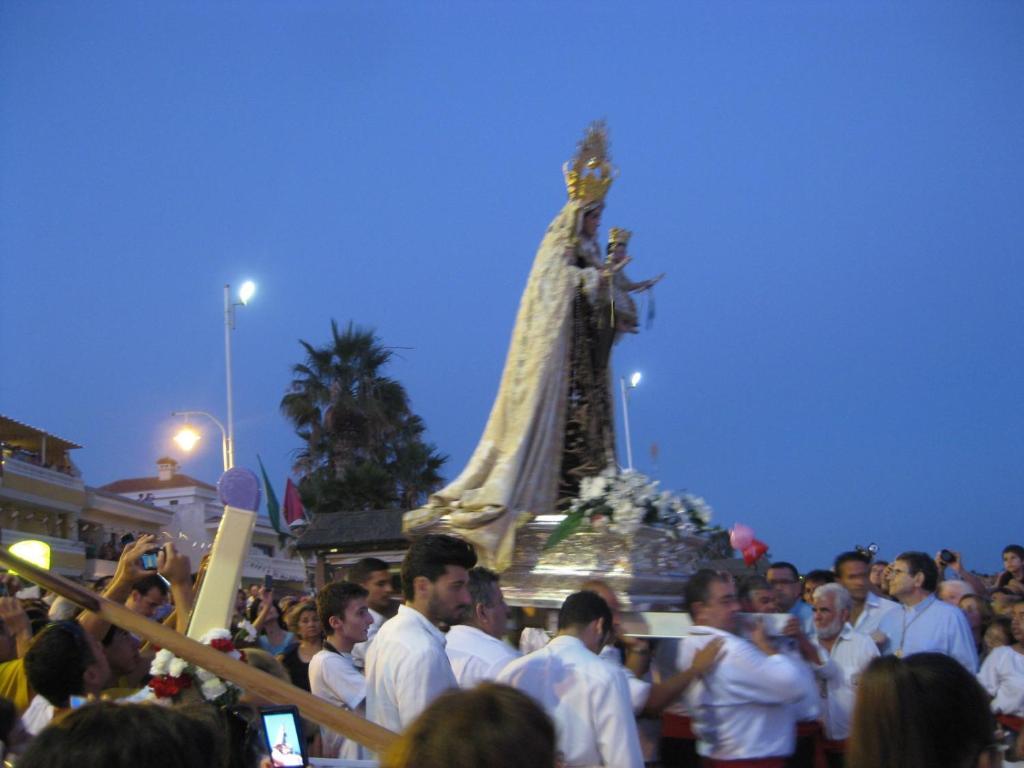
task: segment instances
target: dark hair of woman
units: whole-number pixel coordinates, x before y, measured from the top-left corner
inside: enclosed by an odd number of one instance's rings
[[[541,707],[528,696],[510,687],[493,683],[486,683],[469,690],[452,690],[440,696],[416,719],[384,757],[381,768],[537,768],[555,768],[557,751],[553,724]]]
[[[920,653],[901,659],[894,656],[880,657],[871,662],[861,677],[855,705],[846,763],[847,768],[973,768],[990,764],[995,741],[996,723],[989,706],[990,697],[973,675],[951,657],[936,653]]]

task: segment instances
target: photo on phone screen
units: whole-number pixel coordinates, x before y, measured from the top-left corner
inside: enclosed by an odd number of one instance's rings
[[[262,727],[272,764],[276,768],[290,766],[303,766],[307,763],[306,747],[299,715],[297,708],[293,706],[263,707],[260,712]]]
[[[158,554],[159,550],[148,552],[142,555],[140,559],[141,565],[144,570],[156,570],[158,566]]]

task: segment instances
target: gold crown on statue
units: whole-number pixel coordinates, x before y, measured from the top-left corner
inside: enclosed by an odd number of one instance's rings
[[[611,248],[620,245],[627,246],[632,234],[631,230],[613,227],[609,231],[608,244]]]
[[[607,129],[604,121],[594,121],[587,129],[583,140],[578,144],[576,155],[562,166],[569,198],[585,204],[602,201],[617,174],[617,168],[611,165],[608,153],[608,144]]]

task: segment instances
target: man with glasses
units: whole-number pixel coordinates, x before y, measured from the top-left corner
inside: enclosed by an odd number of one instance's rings
[[[958,608],[939,601],[934,593],[938,580],[938,570],[933,559],[923,552],[904,552],[897,557],[890,568],[890,594],[899,601],[901,608],[884,615],[878,629],[887,637],[883,653],[904,657],[921,652],[936,652],[948,655],[957,660],[972,674],[978,672],[978,657],[970,628],[964,613]]]
[[[728,574],[705,569],[692,575],[685,588],[686,601],[694,626],[680,644],[677,668],[690,668],[697,652],[718,637],[724,640],[723,651],[717,664],[687,688],[684,698],[698,740],[697,749],[707,768],[723,768],[741,761],[743,765],[764,768],[781,768],[794,751],[796,704],[806,693],[806,673],[795,660],[780,652],[767,636],[763,625],[757,623],[749,634],[749,642],[736,635],[740,607],[732,579]]]

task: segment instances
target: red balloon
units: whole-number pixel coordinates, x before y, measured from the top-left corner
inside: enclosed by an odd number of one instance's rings
[[[753,539],[750,545],[742,551],[744,561],[747,566],[752,566],[762,557],[767,553],[768,547],[765,543],[759,540]]]

